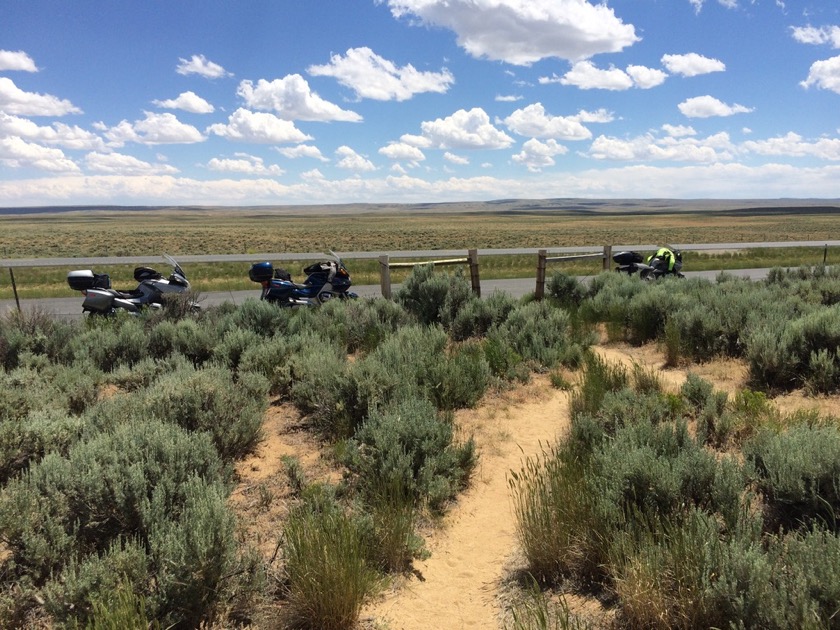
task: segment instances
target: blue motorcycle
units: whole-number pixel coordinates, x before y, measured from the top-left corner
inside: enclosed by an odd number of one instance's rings
[[[282,268],[274,268],[271,262],[254,263],[249,270],[249,278],[254,282],[261,284],[262,288],[260,299],[285,307],[316,306],[333,299],[349,299],[358,298],[357,294],[349,291],[352,284],[349,272],[338,255],[330,251],[328,260],[315,263],[304,268],[303,272],[307,275],[304,283],[295,283],[288,272]]]

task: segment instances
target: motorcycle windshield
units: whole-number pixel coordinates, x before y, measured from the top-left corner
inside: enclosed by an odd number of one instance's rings
[[[163,254],[163,256],[170,264],[172,266],[175,273],[180,275],[186,279],[186,275],[181,268],[178,262],[173,258],[167,254]]]

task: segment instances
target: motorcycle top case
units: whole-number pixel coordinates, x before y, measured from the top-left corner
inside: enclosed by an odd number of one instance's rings
[[[79,291],[87,290],[96,288],[101,289],[109,289],[111,285],[110,282],[110,276],[107,274],[97,274],[88,269],[68,272],[67,281],[71,289]]]
[[[624,252],[619,252],[613,255],[613,261],[618,264],[622,265],[625,264],[638,263],[642,262],[643,258],[641,254],[637,252],[633,251],[622,251]]]
[[[249,278],[254,282],[260,283],[268,281],[273,278],[273,266],[271,262],[261,262],[253,264],[249,270]]]

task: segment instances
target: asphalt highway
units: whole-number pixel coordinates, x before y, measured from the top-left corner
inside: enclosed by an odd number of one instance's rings
[[[81,307],[83,299],[80,293],[78,297],[33,299],[21,300],[20,305],[22,311],[38,311],[52,314],[58,317],[71,319],[82,316]],[[535,290],[535,278],[523,278],[519,279],[481,280],[482,296],[487,297],[495,291],[502,291],[519,298]],[[199,301],[204,308],[216,306],[229,301],[239,305],[247,299],[259,299],[260,290],[245,290],[241,291],[200,293]],[[746,269],[729,271],[732,275],[757,280],[765,278],[769,269]],[[353,286],[353,290],[362,298],[381,297],[380,285]],[[17,308],[15,299],[0,300],[0,316]],[[685,272],[686,277],[702,277],[713,279],[719,275],[721,271],[710,271],[692,272]],[[394,285],[391,290],[395,294],[399,289],[399,285]]]

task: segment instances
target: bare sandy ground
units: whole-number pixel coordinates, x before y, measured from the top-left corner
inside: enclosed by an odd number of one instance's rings
[[[567,430],[569,394],[551,387],[547,376],[536,376],[530,383],[507,392],[487,396],[476,409],[460,411],[455,418],[462,436],[473,435],[480,453],[480,465],[469,488],[438,525],[423,533],[430,556],[426,560],[416,561],[414,574],[396,579],[387,590],[363,609],[361,626],[379,630],[423,630],[496,629],[504,627],[505,599],[511,575],[524,567],[515,536],[515,525],[508,482],[510,472],[519,470],[525,458],[538,455],[543,448],[555,442]],[[300,427],[296,411],[286,405],[271,408],[265,424],[266,439],[256,454],[238,467],[242,480],[232,499],[248,524],[247,536],[258,545],[267,557],[274,553],[286,508],[292,498],[281,456],[295,455],[312,478],[337,478],[338,473],[315,438]],[[689,370],[664,368],[663,354],[653,345],[638,348],[620,344],[598,346],[596,350],[604,359],[631,367],[636,363],[656,373],[667,390],[677,391]],[[719,389],[734,393],[745,386],[747,370],[743,362],[724,360],[689,368]],[[836,414],[838,409],[837,399],[813,399],[794,394],[775,401],[785,411],[805,406]],[[588,617],[608,617],[594,602],[572,598],[572,610],[586,611]]]

